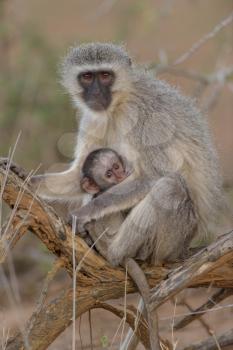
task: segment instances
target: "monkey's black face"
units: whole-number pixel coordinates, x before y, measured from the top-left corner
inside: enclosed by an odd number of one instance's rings
[[[77,78],[80,85],[83,89],[82,97],[87,105],[92,109],[96,111],[102,111],[108,108],[110,104],[112,99],[112,95],[111,88],[115,80],[115,74],[111,71],[87,71],[79,74]]]

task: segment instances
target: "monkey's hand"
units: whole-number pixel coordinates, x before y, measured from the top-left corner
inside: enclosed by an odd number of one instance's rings
[[[74,230],[76,235],[77,234],[81,234],[79,235],[84,239],[87,233],[85,226],[90,220],[86,217],[79,214],[79,210],[77,210],[72,212],[71,212],[69,217],[68,219],[68,223]]]
[[[0,166],[4,169],[6,170],[9,169],[13,172],[20,178],[24,181],[28,176],[28,173],[21,167],[12,162],[11,163],[9,158],[0,158]]]

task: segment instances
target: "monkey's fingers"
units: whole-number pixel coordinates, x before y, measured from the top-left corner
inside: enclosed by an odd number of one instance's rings
[[[94,242],[93,241],[89,235],[85,235],[87,236],[84,238],[84,240],[89,247],[91,247],[92,246]]]
[[[75,214],[76,213],[71,213],[68,218],[67,223],[75,232],[76,236],[78,234],[83,238],[85,238],[86,237],[88,233],[85,227],[85,225],[86,223],[79,220]],[[74,217],[76,217],[76,220],[74,220]]]
[[[81,238],[83,236],[84,238],[87,234],[87,232],[85,227],[85,223],[79,222],[77,222],[76,229],[76,234],[80,234]]]

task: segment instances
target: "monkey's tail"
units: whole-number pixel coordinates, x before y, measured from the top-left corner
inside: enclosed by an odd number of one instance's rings
[[[146,278],[144,273],[138,264],[134,259],[130,258],[129,257],[126,261],[127,269],[128,273],[135,283],[142,297],[144,304],[143,310],[145,308],[148,323],[150,343],[150,350],[160,350],[161,348],[158,334],[157,315],[156,316],[155,321],[152,316],[152,312],[150,308],[150,289]]]

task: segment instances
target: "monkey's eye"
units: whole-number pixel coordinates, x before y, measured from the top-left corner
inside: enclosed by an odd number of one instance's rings
[[[114,169],[117,170],[119,169],[119,165],[116,163],[114,163],[113,166]]]
[[[85,73],[81,73],[79,77],[80,81],[83,83],[89,84],[93,81],[94,77],[94,76],[93,72],[83,72]]]
[[[110,85],[113,81],[113,73],[109,71],[102,71],[100,72],[99,73],[99,79],[102,84],[106,85]]]
[[[112,171],[110,170],[108,170],[105,175],[106,177],[110,178],[112,175]]]

